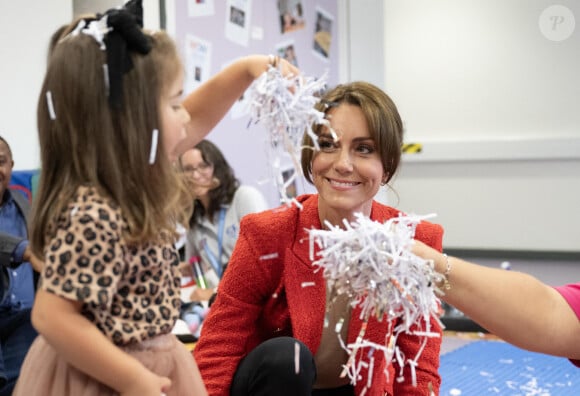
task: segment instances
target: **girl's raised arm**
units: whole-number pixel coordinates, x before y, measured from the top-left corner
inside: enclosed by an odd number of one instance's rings
[[[188,125],[188,136],[180,147],[183,151],[187,150],[203,139],[217,124],[225,115],[231,107],[242,95],[255,79],[267,70],[270,65],[278,67],[282,75],[286,76],[299,74],[299,70],[290,63],[283,59],[269,55],[250,55],[238,59],[216,74],[197,88],[184,99],[183,105],[190,115],[191,119]]]

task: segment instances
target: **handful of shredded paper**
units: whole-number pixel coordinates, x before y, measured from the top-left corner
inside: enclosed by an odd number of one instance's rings
[[[355,343],[346,345],[340,340],[350,357],[344,368],[343,375],[348,375],[352,383],[356,383],[361,369],[369,370],[369,382],[372,377],[374,354],[380,351],[384,353],[387,365],[395,358],[399,364],[400,370],[397,380],[401,381],[405,364],[410,366],[413,384],[417,385],[415,367],[428,338],[440,336],[439,332],[432,332],[430,318],[437,318],[441,309],[436,293],[442,293],[436,285],[441,283],[443,276],[435,271],[432,263],[415,255],[410,252],[417,224],[430,216],[400,216],[381,223],[373,221],[359,213],[354,223],[344,222],[344,228],[325,223],[327,230],[309,230],[311,259],[316,269],[323,271],[331,298],[338,295],[347,294],[351,307],[360,307],[363,324]],[[388,322],[391,327],[384,344],[380,345],[365,339],[366,324],[371,317]],[[410,333],[423,338],[423,343],[416,356],[405,356],[397,347],[397,339],[401,333]],[[320,249],[315,254],[315,243]],[[360,353],[365,348],[368,353]]]
[[[316,124],[330,125],[323,112],[317,110],[313,107],[320,99],[320,93],[324,90],[327,78],[325,74],[317,79],[300,75],[284,77],[276,67],[270,67],[266,72],[256,79],[248,89],[249,103],[252,122],[261,124],[266,128],[268,136],[269,160],[275,171],[275,181],[282,203],[295,203],[300,207],[299,203],[292,197],[287,196],[286,188],[294,182],[301,169],[300,160],[303,134],[307,133],[312,137],[315,145],[312,149],[318,149],[317,138],[311,127]],[[283,177],[287,161],[291,163],[294,171],[290,177]]]

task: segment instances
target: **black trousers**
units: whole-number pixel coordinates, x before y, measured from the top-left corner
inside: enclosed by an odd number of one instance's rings
[[[312,389],[316,376],[316,369],[313,356],[309,349],[301,342],[291,337],[278,337],[266,341],[259,345],[241,361],[234,376],[231,388],[231,396],[268,396],[272,395],[287,396],[354,396],[354,388],[350,385],[334,389]],[[299,350],[298,363],[299,370],[296,374],[296,344]]]

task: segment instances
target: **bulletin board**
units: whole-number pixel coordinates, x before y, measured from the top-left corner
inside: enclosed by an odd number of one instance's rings
[[[338,7],[337,0],[193,0],[173,1],[167,17],[174,35],[186,69],[185,92],[189,92],[236,58],[251,54],[276,54],[297,65],[304,75],[318,78],[325,75],[329,86],[335,85],[339,79]],[[267,153],[267,134],[263,126],[252,124],[242,98],[206,138],[219,146],[241,182],[259,188],[273,208],[280,203]],[[300,177],[291,190],[298,194],[311,189]],[[293,171],[290,159],[283,167],[288,167],[285,177]]]

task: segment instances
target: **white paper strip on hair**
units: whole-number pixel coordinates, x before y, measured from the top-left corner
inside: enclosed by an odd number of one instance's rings
[[[46,91],[47,106],[49,114],[51,120],[56,120],[56,116],[53,103],[51,91]]]
[[[149,164],[153,164],[155,162],[157,149],[158,143],[158,136],[159,132],[158,129],[153,129],[152,134],[152,138],[150,154],[149,159]]]

